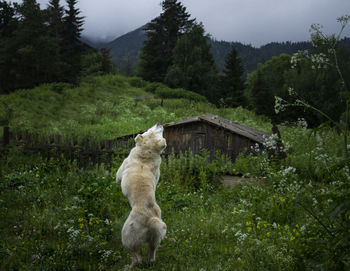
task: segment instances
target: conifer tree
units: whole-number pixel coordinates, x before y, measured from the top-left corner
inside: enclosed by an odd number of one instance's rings
[[[80,10],[76,8],[77,0],[66,0],[68,8],[65,11],[65,15],[63,19],[64,23],[64,41],[65,45],[64,50],[64,62],[68,64],[67,71],[66,69],[65,79],[71,82],[75,82],[79,73],[80,69],[80,62],[83,49],[82,44],[80,40],[81,33],[83,29],[82,27],[84,22],[84,17],[79,16]]]
[[[60,0],[50,0],[48,6],[47,11],[48,9],[48,21],[51,34],[55,39],[58,43],[61,43],[64,27],[63,23],[64,9],[60,4]]]
[[[193,24],[192,29],[182,36],[178,41],[173,53],[173,63],[170,67],[165,78],[165,83],[172,87],[181,87],[198,93],[208,98],[209,101],[216,102],[215,92],[216,90],[218,75],[214,60],[210,50],[210,46],[208,42],[209,36],[205,35],[205,31],[202,24]]]
[[[24,0],[21,4],[14,3],[17,19],[18,17],[18,26],[14,32],[11,41],[11,47],[14,53],[13,66],[14,88],[29,88],[44,82],[51,82],[53,75],[53,68],[51,56],[53,55],[52,44],[48,34],[48,28],[46,24],[44,12],[40,9],[40,5],[34,0]]]
[[[221,78],[221,91],[220,95],[223,100],[224,104],[231,107],[243,106],[245,105],[244,90],[244,82],[243,78],[244,70],[242,64],[242,60],[238,57],[238,53],[235,47],[232,46],[230,53],[226,56],[225,63],[225,67],[223,72],[224,74]]]
[[[132,65],[130,55],[129,53],[124,61],[122,71],[122,73],[126,75],[127,76],[131,76],[133,72],[132,69]]]
[[[54,65],[55,69],[55,81],[64,81],[63,74],[66,67],[63,61],[63,47],[65,43],[63,38],[64,30],[63,18],[64,14],[64,8],[60,4],[60,0],[50,0],[48,6],[47,11],[49,30],[49,34],[52,40],[52,44],[54,52],[52,64]]]
[[[14,19],[15,11],[11,3],[7,3],[6,1],[0,1],[0,38],[2,39],[11,36],[13,32],[15,27],[14,23]]]
[[[110,57],[110,49],[108,48],[102,48],[100,49],[101,57],[101,70],[103,74],[107,74],[112,72],[113,70],[113,64]]]
[[[65,10],[66,15],[64,16],[65,30],[65,39],[72,44],[77,47],[80,47],[81,45],[80,39],[81,33],[83,29],[82,27],[84,22],[84,17],[79,16],[80,12],[80,11],[77,7],[76,9],[77,0],[69,0],[65,1],[67,2],[68,9]]]
[[[12,4],[5,1],[0,1],[0,94],[9,92],[11,88],[11,84],[10,83],[9,78],[11,78],[11,74],[13,63],[13,58],[14,54],[13,50],[11,46],[11,39],[15,30],[17,26],[17,21],[14,16],[15,14],[15,10]]]
[[[274,114],[273,110],[273,106],[269,103],[271,94],[268,91],[268,87],[266,84],[265,80],[264,80],[262,72],[258,69],[256,77],[254,81],[253,82],[250,94],[250,101],[253,108],[256,114],[268,116],[273,116]]]
[[[145,80],[162,82],[163,81],[168,69],[172,62],[172,55],[178,39],[185,32],[189,29],[194,21],[189,19],[190,15],[186,11],[186,7],[176,0],[163,0],[162,5],[163,12],[159,16],[151,21],[146,27],[145,30],[148,38],[145,42],[140,54],[139,73]]]

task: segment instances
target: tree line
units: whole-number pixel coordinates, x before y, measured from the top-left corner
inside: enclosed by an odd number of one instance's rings
[[[182,88],[199,93],[218,106],[233,107],[240,106],[249,108],[260,114],[267,116],[274,122],[294,121],[301,118],[305,119],[310,126],[315,126],[325,121],[323,116],[296,106],[291,110],[277,115],[274,109],[276,95],[287,101],[291,99],[290,95],[291,91],[301,99],[308,101],[310,105],[320,110],[335,120],[341,119],[345,109],[345,96],[350,94],[344,92],[341,78],[339,78],[337,69],[341,69],[344,75],[350,74],[350,54],[349,49],[338,44],[335,49],[338,59],[328,58],[330,46],[336,44],[334,35],[323,40],[312,36],[310,55],[319,56],[324,56],[328,63],[325,69],[316,69],[312,59],[305,57],[295,67],[291,64],[293,56],[286,54],[275,56],[263,64],[259,64],[256,71],[249,73],[245,81],[242,59],[238,57],[236,48],[232,46],[225,59],[223,72],[219,73],[210,50],[209,35],[205,33],[204,26],[195,19],[190,19],[191,15],[186,11],[186,7],[176,0],[163,0],[162,5],[162,13],[145,27],[147,37],[141,50],[137,73],[145,80],[161,82],[173,88]],[[344,76],[347,86],[350,82],[350,76]],[[344,39],[342,44],[348,44],[350,39]]]
[[[107,72],[111,70],[111,64],[108,58],[108,51],[104,50],[101,54],[92,48],[79,41],[83,29],[84,17],[80,16],[80,11],[76,6],[78,0],[66,0],[66,8],[60,5],[60,0],[50,0],[46,9],[41,9],[39,4],[34,0],[23,0],[21,4],[4,1],[0,1],[0,93],[8,93],[16,89],[23,88],[30,88],[42,83],[55,82],[67,82],[75,84],[80,76],[87,73],[98,70]]]
[[[182,3],[177,0],[162,0],[162,13],[145,26],[147,37],[139,54],[137,74],[144,79],[151,82],[160,82],[172,88],[185,89],[202,95],[209,101],[220,107],[246,107],[268,117],[274,122],[294,121],[299,118],[303,118],[313,127],[325,121],[324,117],[297,107],[276,116],[274,108],[276,95],[289,102],[291,91],[335,120],[340,120],[345,113],[345,102],[347,94],[343,87],[337,69],[341,69],[344,75],[350,74],[350,55],[348,46],[336,46],[337,62],[331,57],[326,69],[315,69],[313,61],[306,56],[293,68],[291,64],[294,56],[287,54],[282,54],[260,64],[255,71],[249,73],[244,69],[243,60],[238,56],[236,44],[232,43],[225,58],[223,71],[219,72],[212,53],[210,36],[206,33],[203,24],[192,18]],[[66,9],[61,5],[59,0],[50,0],[47,8],[41,9],[36,0],[23,0],[21,4],[0,1],[0,93],[7,93],[20,88],[30,88],[42,83],[59,82],[77,83],[80,78],[91,74],[112,72],[113,68],[109,56],[109,49],[103,49],[99,52],[80,41],[80,36],[83,29],[84,17],[80,16],[80,10],[76,8],[77,0],[66,0]],[[334,43],[334,37],[329,37],[327,46],[323,40],[312,38],[310,52],[316,55],[329,55],[329,46]],[[344,76],[345,82],[349,86],[350,76]],[[350,44],[350,39],[345,38],[341,44]],[[278,45],[270,44],[271,50]]]
[[[141,50],[137,73],[145,80],[150,81],[162,82],[173,88],[182,88],[196,92],[206,97],[209,101],[218,105],[233,106],[237,106],[244,101],[243,92],[243,71],[241,60],[237,56],[237,50],[233,47],[227,58],[224,74],[220,76],[212,55],[210,51],[209,36],[205,31],[203,24],[196,22],[196,19],[190,19],[191,15],[186,11],[186,7],[176,0],[166,0],[162,2],[162,8],[163,12],[156,18],[146,25],[145,29],[147,37]]]

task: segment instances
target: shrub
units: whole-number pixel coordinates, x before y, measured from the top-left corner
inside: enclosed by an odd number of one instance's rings
[[[159,87],[166,87],[165,85],[159,82],[150,82],[152,83],[148,83],[145,87],[144,89],[146,92],[155,93],[156,89]]]
[[[166,87],[161,87],[163,88],[158,87],[155,92],[156,96],[157,96],[163,99],[180,99],[182,98],[190,100],[197,102],[207,102],[206,98],[194,92],[186,90],[181,88],[173,89]]]
[[[73,87],[72,84],[67,83],[63,82],[58,82],[56,83],[52,83],[50,84],[51,88],[51,90],[57,93],[61,93],[64,91],[62,90],[71,89]]]
[[[234,169],[235,173],[244,175],[245,176],[254,176],[261,177],[266,175],[266,170],[268,166],[269,162],[266,155],[259,155],[255,156],[251,155],[244,155],[240,154],[237,158],[234,164]]]
[[[129,79],[129,84],[133,87],[139,88],[143,88],[147,86],[147,82],[142,79],[143,78],[136,77],[132,77],[130,78]]]
[[[185,154],[181,154],[177,157],[173,154],[168,157],[169,158],[162,163],[162,174],[161,178],[167,180],[172,180],[172,182],[176,182],[180,185],[185,187],[189,190],[196,190],[211,191],[219,186],[221,182],[220,181],[221,176],[230,168],[231,161],[218,153],[217,154],[218,159],[209,162],[209,152],[205,149],[199,154],[194,155],[190,152],[186,152]]]

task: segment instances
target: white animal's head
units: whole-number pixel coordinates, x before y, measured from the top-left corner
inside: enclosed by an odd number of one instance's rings
[[[167,147],[165,138],[163,138],[163,133],[164,127],[160,124],[158,123],[152,127],[142,134],[137,135],[135,139],[136,145],[138,147],[145,150],[154,152],[159,153],[160,153]]]

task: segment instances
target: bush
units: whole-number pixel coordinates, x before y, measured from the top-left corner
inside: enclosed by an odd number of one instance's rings
[[[162,166],[162,174],[161,178],[165,180],[171,180],[181,186],[185,187],[191,191],[201,190],[206,191],[212,191],[221,184],[220,180],[222,175],[228,171],[232,165],[231,161],[223,155],[217,153],[217,159],[210,162],[209,159],[209,153],[207,150],[203,150],[200,154],[194,155],[190,152],[186,152],[185,154],[181,154],[177,157],[173,154],[168,157],[168,159],[163,161]]]
[[[56,83],[52,83],[50,84],[51,88],[51,90],[57,93],[61,93],[64,91],[62,90],[71,89],[73,87],[72,84],[63,82],[58,82]]]
[[[133,87],[139,88],[143,88],[147,86],[147,82],[142,79],[143,78],[136,77],[132,77],[130,78],[129,79],[129,84]]]
[[[256,156],[248,155],[244,155],[240,154],[237,158],[234,164],[234,169],[235,173],[241,175],[250,177],[254,176],[257,177],[261,177],[266,175],[266,170],[268,166],[268,160],[266,156],[267,155],[260,155]]]
[[[166,87],[165,85],[159,82],[150,82],[152,83],[148,83],[145,87],[144,89],[146,92],[155,93],[156,89],[159,87]]]
[[[166,87],[161,87],[163,88],[158,87],[155,92],[156,96],[157,96],[163,99],[180,99],[182,98],[190,100],[197,102],[207,102],[206,98],[194,92],[186,90],[181,88],[173,89]]]

